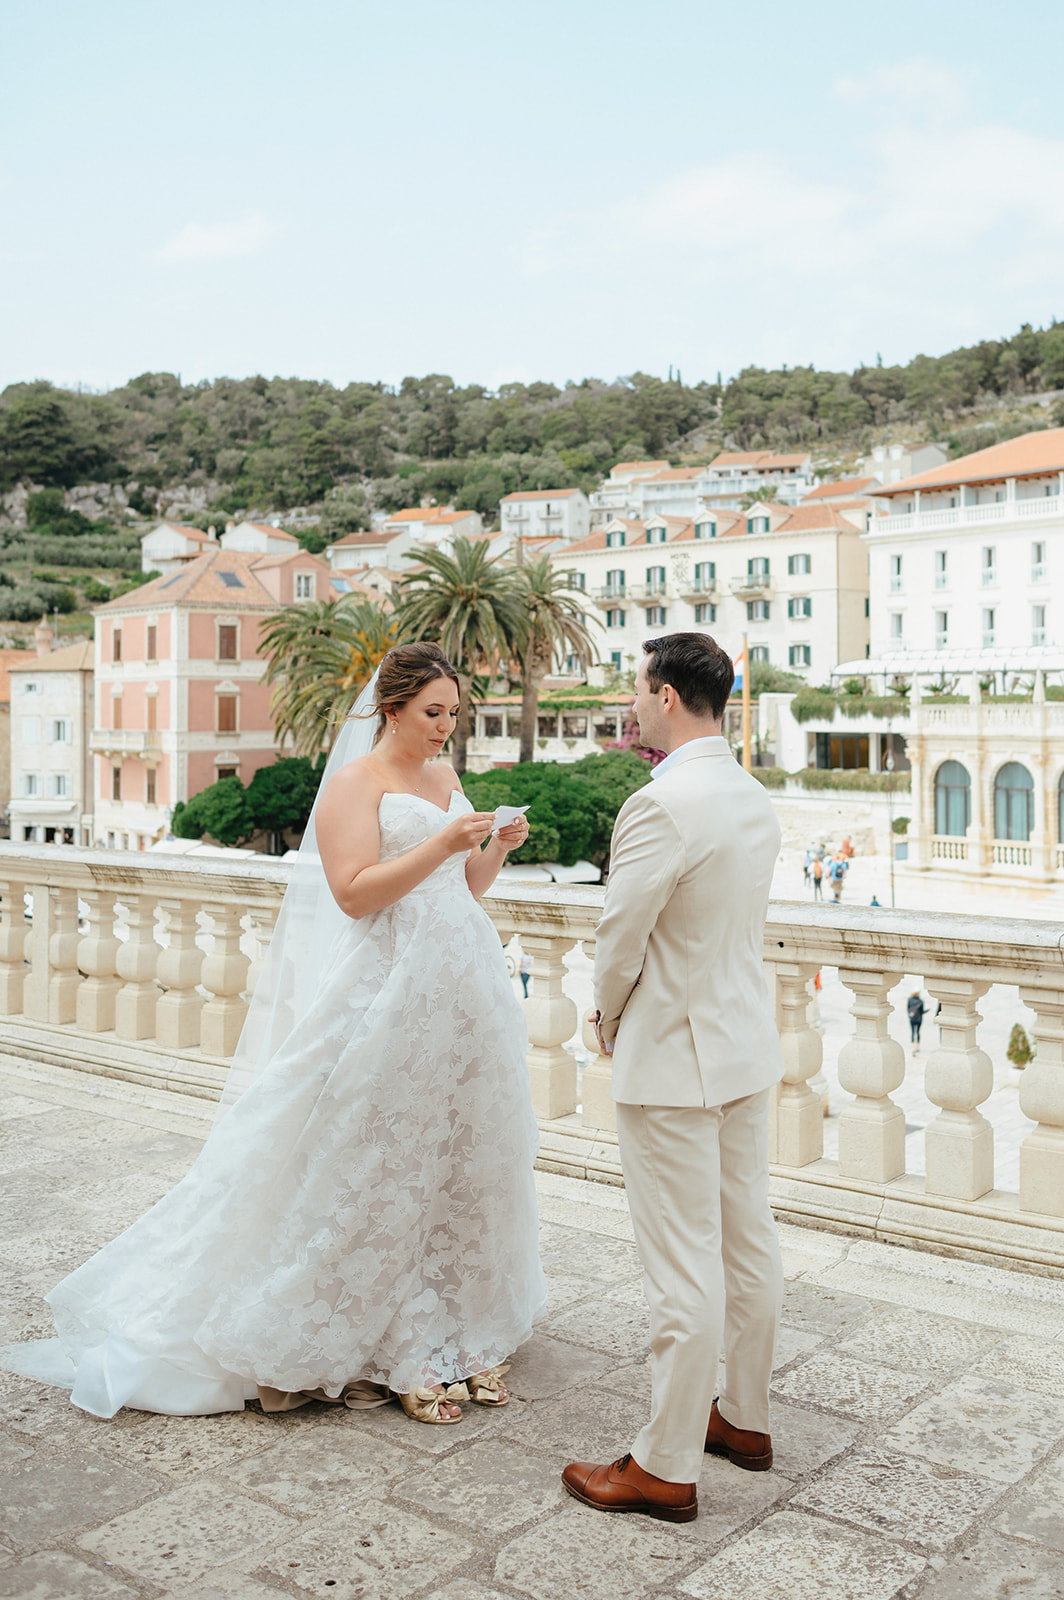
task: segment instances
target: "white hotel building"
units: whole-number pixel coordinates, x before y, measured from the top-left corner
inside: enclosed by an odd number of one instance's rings
[[[877,510],[869,525],[871,639],[868,659],[843,654],[835,672],[840,677],[863,673],[880,689],[900,679],[910,684],[910,712],[894,724],[905,737],[913,778],[907,871],[946,873],[963,883],[1008,882],[1018,889],[1064,880],[1064,703],[1058,698],[1064,685],[1064,428],[1034,432],[877,489]],[[844,731],[859,738],[883,725],[852,723]]]
[[[601,662],[621,673],[634,669],[644,640],[662,633],[695,629],[711,632],[734,656],[747,633],[752,660],[769,661],[818,682],[826,680],[842,654],[864,654],[868,638],[866,556],[862,538],[866,509],[862,504],[788,507],[775,504],[752,506],[746,513],[704,512],[691,521],[655,516],[645,520],[616,518],[581,542],[552,554],[556,568],[570,573],[603,626],[596,634]]]

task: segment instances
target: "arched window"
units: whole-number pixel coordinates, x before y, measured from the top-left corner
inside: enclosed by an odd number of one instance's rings
[[[936,772],[934,781],[935,833],[940,836],[965,836],[971,817],[971,781],[967,769],[957,761],[951,760],[942,764]]]
[[[1018,762],[1008,762],[998,771],[994,781],[994,835],[997,840],[1029,841],[1033,823],[1034,784],[1030,772]]]

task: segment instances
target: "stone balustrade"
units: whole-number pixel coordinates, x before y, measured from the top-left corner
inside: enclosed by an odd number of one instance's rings
[[[779,903],[772,905],[765,937],[766,978],[774,990],[784,1065],[771,1125],[774,1205],[788,1219],[978,1258],[1064,1273],[1064,942],[1050,923]],[[209,1116],[238,1037],[247,1002],[291,869],[285,861],[187,858],[4,843],[0,848],[0,1041],[8,1057],[170,1091]],[[506,883],[494,888],[483,902],[505,943],[517,934],[533,963],[527,1013],[530,1085],[542,1132],[542,1165],[609,1183],[620,1181],[609,1065],[566,991],[567,956],[578,946],[592,959],[603,889]],[[979,1042],[979,1000],[993,984],[1015,985],[1035,1016],[1036,1057],[1023,1073],[1019,1106],[1034,1125],[1021,1146],[1018,1194],[995,1187],[994,1129],[979,1109],[994,1087],[991,1065]],[[888,1034],[889,992],[904,973],[917,974],[938,1003],[941,1042],[925,1062],[925,1092],[939,1111],[926,1132],[925,1173],[906,1172],[904,1114],[891,1097],[905,1080],[905,1053]],[[812,980],[821,968],[834,967],[853,998],[854,1029],[838,1055],[838,1082],[847,1099],[840,1112],[837,1162],[823,1156],[822,1041],[812,1014]],[[581,1080],[574,1048],[582,1037],[586,1059]]]

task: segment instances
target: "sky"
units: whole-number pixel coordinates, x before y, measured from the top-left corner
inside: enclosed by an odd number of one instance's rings
[[[538,0],[534,6],[505,0],[345,0],[186,0],[178,7],[110,0],[0,0],[6,67],[0,111],[0,386],[34,378],[108,389],[143,371],[174,370],[186,381],[261,373],[348,382],[447,372],[459,383],[601,378],[678,369],[689,383],[753,365],[896,363],[1064,316],[1064,102],[1058,90],[1064,15],[1060,0],[968,1],[722,5],[718,0]]]

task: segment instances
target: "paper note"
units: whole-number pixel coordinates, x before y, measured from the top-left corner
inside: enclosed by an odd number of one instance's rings
[[[519,807],[503,805],[497,808],[494,813],[493,834],[498,832],[502,828],[511,825],[529,809],[529,805]]]

